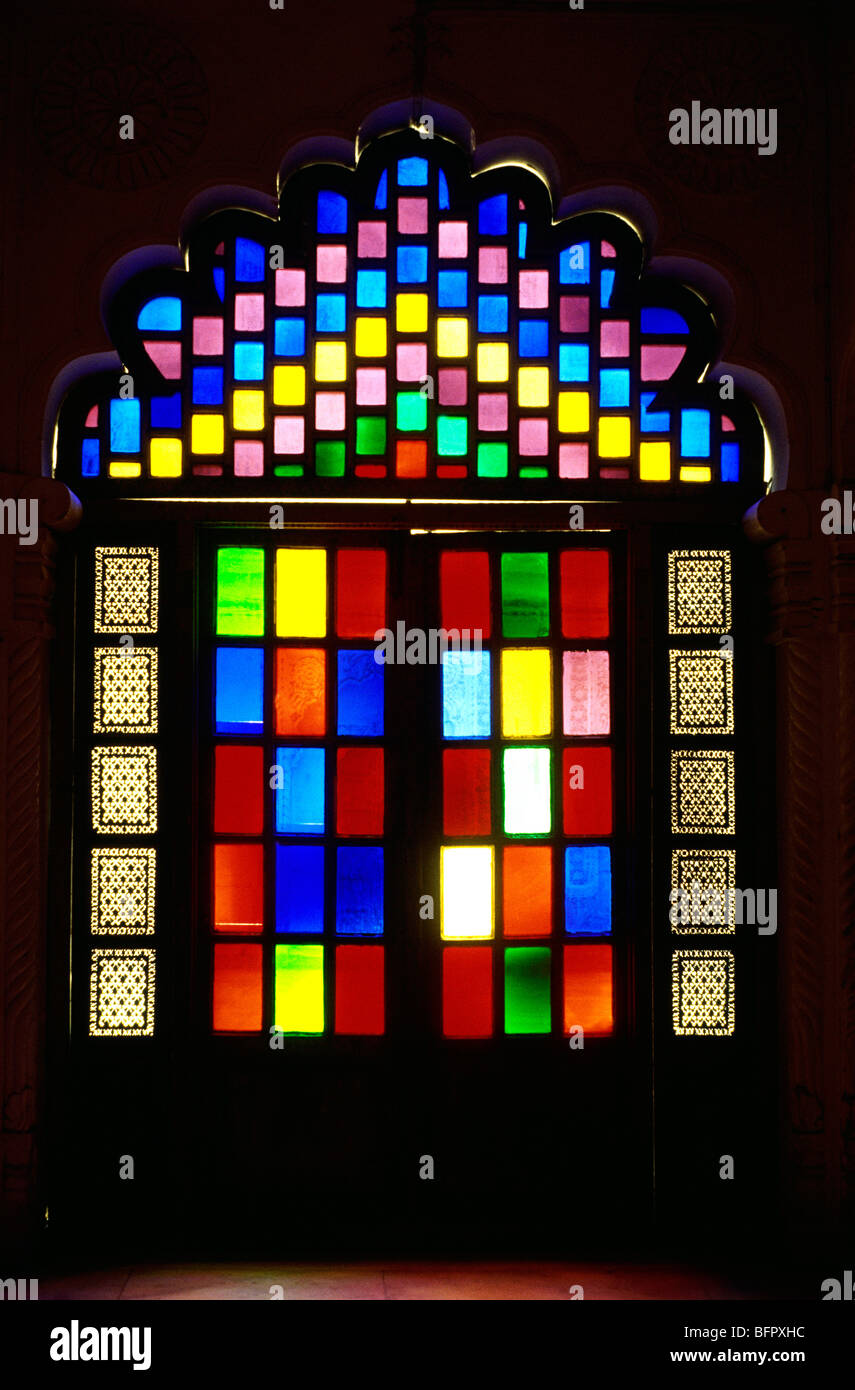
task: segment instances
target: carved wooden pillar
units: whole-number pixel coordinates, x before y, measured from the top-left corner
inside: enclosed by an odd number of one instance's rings
[[[38,1144],[44,1097],[45,972],[45,910],[49,745],[48,681],[54,565],[57,543],[51,531],[71,529],[79,518],[79,504],[65,486],[49,479],[0,474],[0,498],[38,500],[38,532],[33,544],[14,534],[0,534],[0,886],[0,998],[2,1002],[0,1041],[0,1227],[6,1243],[24,1239],[36,1229],[39,1215]]]

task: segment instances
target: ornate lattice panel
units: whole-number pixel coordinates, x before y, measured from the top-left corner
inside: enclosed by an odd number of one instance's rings
[[[155,952],[153,948],[94,948],[91,953],[90,988],[90,1035],[98,1037],[111,1036],[152,1036],[154,1028]]]
[[[733,834],[735,830],[735,799],[734,754],[725,750],[678,750],[671,753],[672,829],[675,834]]]
[[[157,750],[152,746],[125,746],[121,747],[97,747],[92,750],[92,828],[97,832],[108,834],[153,833],[157,828]]]
[[[672,1000],[674,1033],[678,1035],[731,1035],[734,1030],[734,957],[731,951],[679,950],[673,953],[672,966]]]
[[[157,648],[120,646],[110,648],[98,647],[94,653],[94,733],[152,734],[157,732]]]
[[[734,732],[733,709],[733,674],[732,655],[727,649],[723,652],[696,650],[671,650],[669,654],[671,734],[728,735]]]
[[[129,634],[156,633],[158,624],[158,551],[152,547],[117,547],[97,547],[95,553],[95,632],[106,634]]]
[[[730,933],[735,932],[735,851],[722,849],[673,849],[671,859],[672,912],[670,916],[674,932],[687,934]]]
[[[728,551],[677,550],[670,552],[668,559],[668,631],[671,636],[692,636],[700,634],[727,634],[731,627],[731,557]]]
[[[103,847],[92,849],[91,872],[91,929],[94,934],[119,935],[153,935],[155,927],[155,888],[156,854],[154,848]]]

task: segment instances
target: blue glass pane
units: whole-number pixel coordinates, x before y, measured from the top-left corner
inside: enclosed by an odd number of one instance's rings
[[[384,907],[384,857],[382,847],[342,846],[337,849],[336,870],[336,933],[344,935],[380,935],[383,931]]]
[[[151,397],[151,425],[155,428],[180,428],[182,421],[182,409],[180,392],[170,397]]]
[[[305,320],[301,318],[281,318],[275,320],[274,331],[274,349],[277,356],[302,356],[305,352]]]
[[[446,270],[438,272],[438,305],[442,308],[463,308],[467,306],[468,300],[468,273],[464,270]]]
[[[508,323],[508,297],[500,295],[483,295],[478,298],[478,330],[482,333],[501,333],[507,331]]]
[[[322,233],[344,233],[347,229],[347,201],[345,197],[337,193],[329,191],[319,191],[317,202],[317,232]]]
[[[100,445],[97,439],[90,438],[82,440],[81,468],[82,476],[97,476],[100,469]]]
[[[561,283],[568,284],[588,284],[590,280],[590,245],[587,241],[566,248],[560,252],[559,261],[559,278]]]
[[[587,382],[589,378],[589,348],[587,344],[560,344],[559,349],[559,379],[563,382]]]
[[[245,381],[252,380],[259,381],[264,379],[264,345],[260,342],[237,342],[234,348],[234,375],[237,380]]]
[[[610,851],[607,846],[570,846],[565,849],[565,931],[574,935],[596,935],[609,934],[611,930],[611,874]]]
[[[374,204],[375,209],[380,210],[385,210],[387,206],[387,193],[388,177],[387,170],[384,170],[379,178]]]
[[[408,245],[397,248],[397,276],[399,283],[424,283],[427,278],[427,246]]]
[[[442,656],[443,737],[448,738],[487,738],[491,732],[491,702],[490,653],[486,651],[445,651]]]
[[[237,237],[235,243],[235,277],[237,281],[246,282],[260,282],[264,280],[266,271],[264,246],[256,242],[242,237]]]
[[[218,647],[216,651],[215,672],[215,720],[217,733],[253,734],[263,732],[263,688],[264,654],[262,648],[244,648]]]
[[[670,412],[655,412],[650,410],[650,405],[655,398],[655,392],[641,392],[641,412],[640,427],[642,432],[666,432],[670,427]]]
[[[138,399],[113,399],[110,403],[110,446],[112,451],[125,453],[138,452],[140,448],[140,403]]]
[[[137,323],[138,328],[147,330],[166,331],[176,331],[180,329],[182,324],[182,306],[180,298],[169,296],[155,298],[147,302],[140,310]]]
[[[428,163],[426,159],[421,157],[406,157],[398,160],[398,184],[403,187],[418,187],[427,186],[428,178]]]
[[[667,334],[688,333],[688,325],[685,319],[673,309],[658,307],[641,308],[641,332],[646,333]]]
[[[519,259],[525,259],[526,254],[527,232],[527,223],[521,221],[518,225],[518,255]]]
[[[316,329],[321,332],[332,332],[341,333],[345,331],[346,319],[346,299],[344,294],[318,294],[316,300]]]
[[[321,934],[324,924],[324,850],[322,846],[308,845],[277,845],[275,853],[275,898],[276,932]]]
[[[531,319],[519,321],[519,356],[524,357],[545,357],[548,353],[548,320]]]
[[[276,752],[276,765],[281,771],[275,782],[275,828],[278,833],[323,834],[325,815],[325,751],[321,748],[277,747]]]
[[[384,727],[384,667],[375,660],[375,648],[367,650],[343,650],[338,652],[337,673],[337,730],[339,735],[370,737],[382,735]]]
[[[683,409],[681,413],[681,453],[683,457],[710,457],[710,413],[705,409]]]
[[[220,267],[213,268],[213,279],[216,292],[221,302],[224,302],[225,292],[225,273],[224,269]]]
[[[449,190],[446,175],[441,168],[438,174],[438,205],[440,210],[447,210],[450,206]]]
[[[615,280],[615,270],[602,270],[600,277],[600,302],[601,308],[609,308]]]
[[[624,368],[612,368],[600,370],[600,381],[599,402],[601,406],[612,407],[627,407],[629,403],[629,393],[630,389],[629,370]]]
[[[508,225],[508,199],[506,194],[500,194],[481,201],[479,205],[479,232],[484,235],[506,235]]]
[[[357,277],[356,304],[359,308],[382,308],[387,305],[386,272],[382,270],[358,270]]]
[[[195,367],[193,371],[193,404],[223,404],[223,368],[211,367]]]
[[[721,475],[722,481],[729,482],[739,481],[739,444],[735,442],[722,443],[721,450]]]

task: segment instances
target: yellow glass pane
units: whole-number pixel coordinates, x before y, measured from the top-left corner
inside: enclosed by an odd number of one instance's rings
[[[387,351],[387,327],[385,318],[357,317],[355,333],[355,355],[361,357],[370,357],[385,356]]]
[[[328,382],[337,382],[346,380],[347,358],[347,351],[345,342],[336,341],[317,343],[315,349],[315,377],[317,381]]]
[[[233,424],[235,429],[258,431],[264,429],[264,392],[260,390],[235,390],[233,394]]]
[[[413,332],[423,332],[427,331],[428,309],[428,298],[426,294],[420,293],[401,293],[396,296],[396,326],[398,331]]]
[[[127,460],[111,460],[109,470],[111,477],[136,477],[140,476],[141,468],[139,462]]]
[[[509,375],[509,351],[507,343],[483,343],[478,345],[477,352],[477,373],[479,382],[507,382]]]
[[[275,405],[296,406],[305,404],[306,396],[306,374],[304,366],[294,365],[282,365],[274,367],[273,376],[273,400]]]
[[[493,848],[488,846],[446,846],[441,849],[441,936],[447,939],[485,939],[493,936]]]
[[[598,433],[598,450],[600,458],[624,458],[629,456],[631,437],[630,418],[625,416],[600,417]]]
[[[160,438],[151,439],[150,450],[150,471],[152,476],[168,477],[173,476],[180,476],[182,471],[182,441],[178,438]]]
[[[589,396],[588,391],[561,391],[558,396],[558,428],[561,433],[582,433],[588,431],[590,419]]]
[[[648,442],[640,443],[639,456],[639,475],[642,480],[649,481],[669,480],[671,468],[671,451],[669,442]]]
[[[523,649],[507,648],[501,654],[501,683],[502,735],[507,738],[547,737],[552,731],[551,664],[551,652],[546,649]]]
[[[519,405],[526,407],[546,407],[549,403],[549,386],[550,376],[549,369],[545,367],[521,367],[518,372],[518,389]]]
[[[467,355],[468,349],[468,322],[467,318],[447,317],[440,317],[437,321],[437,353],[439,357],[463,357]]]
[[[318,637],[326,636],[326,552],[322,550],[281,548],[277,550],[275,570],[275,623],[277,636]]]
[[[191,421],[191,449],[194,454],[221,454],[224,450],[224,417],[220,414],[193,414]]]
[[[710,482],[712,477],[711,470],[709,466],[691,465],[680,467],[680,480],[690,482]]]

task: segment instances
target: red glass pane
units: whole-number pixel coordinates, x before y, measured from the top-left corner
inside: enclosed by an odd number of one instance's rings
[[[492,1035],[492,948],[467,946],[446,948],[443,952],[443,1034],[448,1037],[487,1037]]]
[[[380,946],[338,946],[335,951],[336,969],[335,996],[335,1032],[341,1034],[379,1035],[384,1033],[384,948]]]
[[[283,647],[276,650],[275,722],[276,734],[289,736],[322,737],[326,730],[325,697],[325,677],[326,655],[322,649]]]
[[[214,830],[216,834],[260,834],[263,828],[263,751],[260,747],[219,745],[215,747]]]
[[[443,754],[443,827],[445,835],[489,835],[491,831],[490,773],[492,756],[488,749],[446,749]]]
[[[341,549],[337,555],[336,584],[336,630],[340,637],[351,638],[364,637],[373,638],[376,631],[386,625],[386,553],[382,550]]]
[[[464,552],[444,551],[441,557],[440,566],[441,614],[442,627],[448,628],[480,630],[483,638],[489,638],[491,630],[489,555],[483,552]]]
[[[213,1003],[213,1029],[217,1032],[224,1031],[255,1032],[260,1030],[262,1021],[262,946],[253,944],[219,944],[214,947]]]
[[[505,936],[522,937],[549,935],[552,930],[552,851],[550,846],[506,846],[503,853],[503,919]]]
[[[568,1034],[573,1026],[581,1026],[587,1035],[610,1035],[613,1029],[612,946],[605,944],[573,944],[564,948],[564,1031]]]
[[[611,749],[607,747],[577,746],[564,749],[563,764],[564,812],[564,830],[567,835],[583,837],[612,834],[612,788]]]
[[[263,924],[263,850],[261,844],[219,844],[214,846],[213,859],[213,925],[215,930],[223,932],[261,932]]]
[[[384,827],[384,754],[381,748],[345,747],[337,750],[336,808],[336,831],[341,836],[364,835],[382,835]]]
[[[604,638],[609,636],[609,552],[596,550],[563,551],[560,557],[562,632],[568,638]]]

